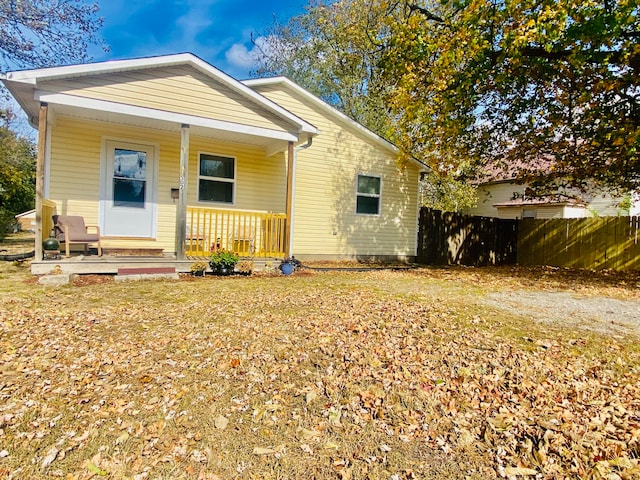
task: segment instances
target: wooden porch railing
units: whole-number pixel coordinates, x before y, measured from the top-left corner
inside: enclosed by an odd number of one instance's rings
[[[285,257],[285,239],[286,215],[282,213],[272,213],[225,210],[202,207],[195,207],[187,206],[185,252],[186,256],[207,256],[215,249],[224,249],[232,251],[243,257]]]
[[[43,199],[42,204],[42,232],[43,240],[49,237],[53,229],[53,220],[52,216],[56,214],[56,203],[53,201],[47,199]]]

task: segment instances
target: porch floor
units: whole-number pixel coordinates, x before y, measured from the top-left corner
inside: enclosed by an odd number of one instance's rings
[[[190,271],[190,266],[197,261],[208,262],[208,257],[188,257],[184,260],[179,260],[173,256],[128,256],[102,255],[104,256],[77,254],[72,253],[71,257],[48,258],[43,260],[32,260],[31,265],[31,273],[35,275],[49,274],[58,266],[62,273],[89,274],[117,274],[120,269],[152,269],[175,268],[176,273],[185,273]],[[268,263],[276,264],[280,259],[265,257],[241,258],[241,260],[252,260],[254,264],[254,271],[263,271]]]

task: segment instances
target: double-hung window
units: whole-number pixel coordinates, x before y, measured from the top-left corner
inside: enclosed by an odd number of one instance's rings
[[[199,161],[198,194],[198,200],[202,202],[216,202],[233,204],[234,200],[235,181],[236,171],[235,158],[208,154],[200,154]]]
[[[356,206],[356,214],[379,215],[380,213],[381,199],[381,177],[377,176],[358,174],[357,179]]]

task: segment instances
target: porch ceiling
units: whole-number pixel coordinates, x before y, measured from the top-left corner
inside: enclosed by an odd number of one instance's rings
[[[89,109],[80,109],[65,105],[49,104],[51,115],[50,120],[55,122],[55,117],[59,115],[91,120],[164,131],[179,134],[182,122],[133,115],[114,112]],[[220,122],[221,126],[206,126],[190,124],[190,131],[192,135],[228,142],[257,146],[272,154],[281,151],[286,151],[289,138],[271,138],[268,131],[256,133],[242,131],[239,125],[228,122]],[[297,137],[291,136],[291,141],[298,143]]]
[[[192,135],[215,139],[222,141],[262,147],[269,156],[286,150],[289,141],[296,143],[307,140],[305,134],[301,140],[297,134],[272,130],[229,122],[187,115],[177,115],[171,112],[164,112],[146,108],[133,108],[126,105],[117,104],[101,105],[108,102],[85,101],[79,100],[87,106],[81,107],[74,105],[57,103],[47,96],[43,96],[42,101],[49,101],[50,121],[55,122],[55,117],[59,115],[157,130],[179,133],[183,124],[188,124]]]

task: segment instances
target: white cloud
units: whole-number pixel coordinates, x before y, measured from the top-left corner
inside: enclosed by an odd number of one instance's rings
[[[252,50],[248,50],[244,44],[240,43],[236,43],[231,46],[229,50],[226,51],[225,56],[226,60],[233,66],[247,69],[252,67],[256,63],[255,46]]]
[[[261,36],[256,39],[254,44],[250,50],[242,43],[234,43],[225,53],[225,59],[232,65],[239,68],[249,69],[256,66],[260,58],[266,55],[269,56],[274,50],[286,48],[279,37],[271,36]]]

